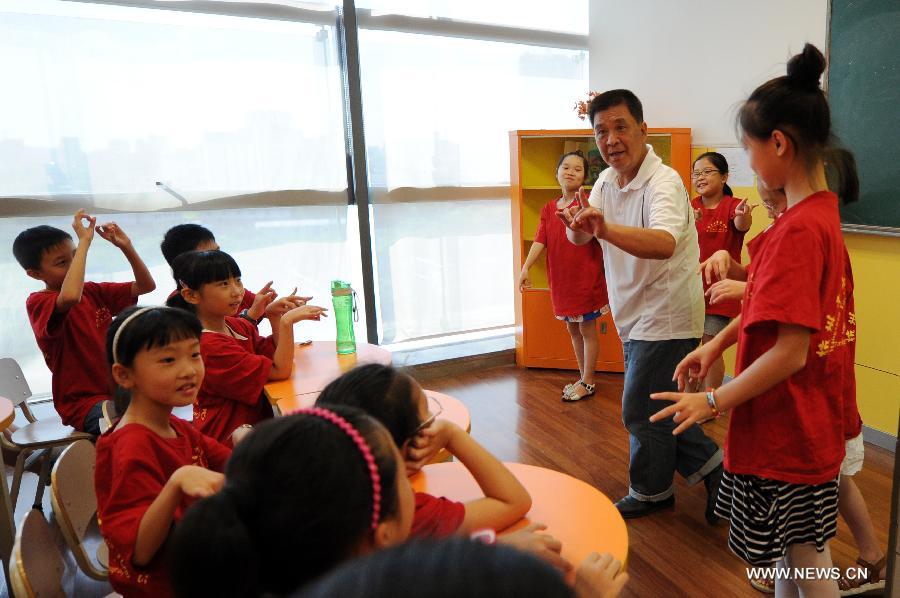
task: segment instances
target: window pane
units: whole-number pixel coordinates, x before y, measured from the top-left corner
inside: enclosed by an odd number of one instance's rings
[[[381,341],[387,343],[434,335],[510,325],[514,321],[509,191],[509,130],[547,128],[586,128],[573,109],[574,103],[587,95],[587,52],[394,32],[362,30],[360,36],[363,103],[373,214]],[[456,200],[432,201],[434,188],[449,188]]]
[[[175,286],[170,270],[160,253],[159,244],[165,231],[177,224],[196,222],[212,230],[223,250],[231,254],[242,268],[242,278],[247,288],[256,291],[271,280],[279,294],[289,293],[296,285],[300,294],[314,296],[310,303],[331,309],[330,282],[334,278],[351,281],[354,288],[362,291],[362,282],[355,208],[344,206],[306,206],[301,207],[192,212],[163,212],[136,214],[117,214],[114,219],[130,237],[139,253],[150,269],[157,284],[157,290],[138,299],[142,305],[163,304]],[[0,253],[0,276],[6,285],[0,299],[0,355],[14,357],[21,365],[34,393],[50,393],[50,375],[34,339],[24,304],[29,293],[43,288],[43,284],[27,277],[9,250]],[[94,281],[133,281],[132,272],[120,251],[95,235],[88,257],[86,279]],[[7,249],[19,232],[32,226],[48,224],[71,232],[71,218],[0,218],[0,238]],[[334,318],[327,318],[317,322],[301,322],[295,328],[295,339],[333,340],[336,335]],[[355,329],[358,341],[366,341],[365,321],[361,318]],[[265,321],[260,327],[261,332],[271,333]],[[361,302],[358,311],[365,312]]]
[[[0,94],[0,112],[11,116],[0,127],[0,196],[92,194],[95,207],[133,211],[181,207],[182,201],[155,184],[159,180],[191,204],[227,196],[264,191],[309,189],[335,191],[332,201],[346,200],[340,71],[335,52],[335,27],[282,21],[47,0],[0,0],[0,68],[9,81],[17,81],[16,92]]]
[[[588,0],[557,0],[551,3],[544,0],[492,0],[488,2],[475,0],[358,0],[356,4],[358,8],[371,8],[374,14],[394,14],[419,17],[439,17],[479,23],[581,34],[588,35]]]

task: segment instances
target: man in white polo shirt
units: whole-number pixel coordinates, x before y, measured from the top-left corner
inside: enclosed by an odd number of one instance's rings
[[[650,393],[677,389],[672,379],[676,364],[699,344],[704,322],[704,305],[701,281],[697,273],[699,254],[697,235],[688,195],[677,172],[664,164],[647,143],[647,129],[639,99],[629,90],[610,90],[592,99],[588,112],[600,153],[610,167],[603,172],[591,192],[588,205],[559,214],[569,226],[567,233],[573,243],[584,244],[596,238],[602,246],[611,311],[624,347],[625,377],[622,402],[623,422],[630,435],[629,493],[615,504],[624,518],[639,517],[674,505],[673,475],[676,470],[692,485],[703,479],[708,492],[706,518],[713,525],[717,520],[713,510],[722,472],[722,450],[696,425],[679,436],[671,435],[675,425],[671,418],[651,425],[648,418],[667,404],[650,400]]]

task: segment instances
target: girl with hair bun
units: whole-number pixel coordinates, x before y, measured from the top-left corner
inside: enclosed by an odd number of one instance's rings
[[[833,566],[828,542],[836,533],[839,474],[845,452],[845,440],[859,435],[861,423],[856,407],[853,363],[856,333],[852,272],[840,228],[838,196],[848,203],[858,198],[858,182],[851,153],[834,149],[828,103],[818,82],[826,63],[820,50],[809,44],[787,64],[787,75],[770,80],[756,89],[739,111],[739,127],[752,167],[766,188],[785,192],[787,208],[771,227],[749,266],[741,314],[711,341],[688,355],[675,369],[681,390],[689,379],[702,379],[713,361],[728,347],[737,342],[736,378],[722,387],[705,393],[657,393],[651,398],[676,402],[651,417],[652,422],[673,415],[676,435],[697,421],[731,409],[725,452],[725,470],[716,507],[717,515],[730,519],[729,547],[749,564],[827,570]],[[838,588],[833,577],[805,578],[776,579],[776,595],[837,596]],[[834,190],[830,191],[826,176],[826,163]]]
[[[190,405],[196,396],[204,375],[204,366],[200,356],[201,325],[195,316],[182,310],[163,307],[125,309],[112,323],[107,334],[107,355],[118,390],[117,405],[124,414],[112,428],[98,438],[96,449],[95,485],[99,526],[109,551],[109,580],[115,591],[126,596],[158,597],[172,595],[165,561],[166,543],[172,525],[178,521],[190,500],[214,494],[224,482],[222,471],[231,451],[216,441],[201,434],[191,424],[171,415],[172,407]]]
[[[337,406],[307,409],[260,424],[237,445],[225,471],[225,484],[222,491],[191,506],[176,529],[171,544],[170,566],[175,595],[187,597],[204,596],[233,597],[288,595],[348,559],[405,541],[411,528],[414,505],[413,493],[405,474],[402,458],[385,427],[356,408]]]

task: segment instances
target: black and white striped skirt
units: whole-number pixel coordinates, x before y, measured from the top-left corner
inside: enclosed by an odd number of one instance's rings
[[[753,565],[765,565],[772,564],[783,558],[787,547],[793,544],[814,544],[820,553],[829,539],[835,536],[837,527],[838,478],[820,485],[798,485],[754,476],[733,474],[725,470],[719,491],[715,514],[730,520],[729,547],[740,558]]]

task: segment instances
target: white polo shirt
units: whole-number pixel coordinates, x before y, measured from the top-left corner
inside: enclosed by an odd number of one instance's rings
[[[611,311],[621,339],[654,341],[702,337],[705,311],[701,279],[697,272],[699,263],[699,245],[689,197],[677,172],[664,164],[648,144],[648,152],[635,178],[623,188],[619,187],[614,169],[606,168],[591,191],[589,203],[602,211],[608,223],[666,231],[674,237],[676,244],[673,256],[663,260],[638,258],[601,239]]]

